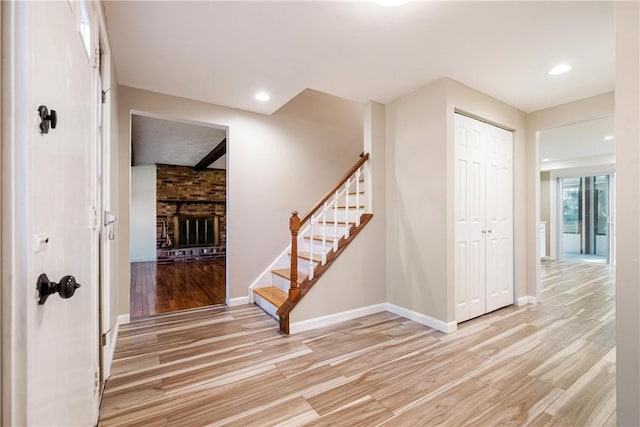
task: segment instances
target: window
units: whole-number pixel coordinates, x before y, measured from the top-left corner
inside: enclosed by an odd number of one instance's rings
[[[582,178],[566,178],[562,180],[562,211],[563,233],[578,234],[581,232],[581,209],[582,205],[581,196]]]
[[[608,175],[603,176],[596,176],[594,181],[595,199],[595,209],[596,213],[595,217],[596,227],[596,235],[605,236],[608,234],[608,207],[607,200],[609,184],[608,181]]]
[[[81,0],[78,4],[79,4],[79,30],[82,42],[86,53],[89,59],[91,59],[91,25],[89,12],[87,3],[85,0]]]

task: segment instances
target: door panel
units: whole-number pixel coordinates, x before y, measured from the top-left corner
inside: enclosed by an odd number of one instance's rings
[[[488,141],[487,160],[487,234],[488,238],[487,251],[487,286],[486,313],[513,303],[513,174],[512,165],[513,133],[493,126],[486,125],[486,129]]]
[[[481,128],[477,122],[462,116],[456,115],[455,127],[455,150],[456,168],[455,185],[456,191],[455,202],[456,222],[455,226],[456,252],[456,270],[455,274],[456,292],[456,319],[469,319],[482,314],[485,308],[485,286],[484,269],[485,245],[484,241],[485,207],[485,176],[484,145]]]
[[[455,182],[455,265],[456,321],[461,322],[513,303],[513,168],[513,133],[461,115],[455,114],[455,159],[456,163]]]
[[[30,56],[27,65],[27,100],[30,111],[36,112],[39,105],[44,104],[58,112],[58,124],[45,135],[40,133],[35,113],[28,129],[28,168],[24,177],[28,194],[26,210],[29,220],[29,236],[45,232],[49,238],[48,248],[38,253],[30,253],[28,286],[34,286],[39,273],[46,273],[50,279],[57,282],[64,275],[74,275],[81,286],[71,299],[62,299],[57,295],[50,296],[44,305],[40,305],[33,299],[28,303],[27,408],[27,425],[93,425],[97,420],[97,400],[95,392],[95,371],[97,362],[96,243],[92,225],[93,141],[93,71],[78,34],[76,16],[78,4],[74,1],[73,8],[66,2],[29,2],[24,9],[29,31]]]

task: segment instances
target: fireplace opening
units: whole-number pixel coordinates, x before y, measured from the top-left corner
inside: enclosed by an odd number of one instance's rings
[[[183,216],[174,218],[174,247],[178,248],[202,246],[219,246],[219,219],[217,216],[209,217],[187,217]]]

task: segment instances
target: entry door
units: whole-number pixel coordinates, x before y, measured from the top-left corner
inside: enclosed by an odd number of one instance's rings
[[[459,323],[513,303],[513,133],[456,113],[455,120],[455,281],[456,319]]]
[[[17,238],[26,239],[28,244],[28,282],[23,285],[35,290],[37,277],[43,273],[56,282],[66,275],[73,275],[81,286],[70,299],[62,299],[56,294],[49,297],[44,305],[39,305],[34,297],[27,300],[27,425],[53,426],[94,425],[97,421],[98,398],[96,383],[98,360],[97,287],[97,247],[93,201],[95,169],[94,71],[90,59],[93,49],[87,53],[79,33],[80,1],[56,1],[52,2],[24,2],[17,6],[25,27],[17,37],[27,38],[28,54],[23,65],[25,74],[17,77],[25,86],[27,119],[24,124],[27,157],[25,170],[21,171],[17,187],[23,185],[27,195],[24,210],[28,223],[28,234]],[[41,133],[37,111],[41,104],[57,112],[57,126],[46,134]]]

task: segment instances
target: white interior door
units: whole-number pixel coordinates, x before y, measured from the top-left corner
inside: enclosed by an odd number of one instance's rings
[[[485,148],[481,123],[456,113],[455,120],[455,235],[455,256],[456,272],[455,276],[456,318],[460,322],[485,313],[485,229]]]
[[[456,321],[461,322],[513,303],[513,133],[462,115],[455,114],[455,279]]]
[[[484,123],[484,129],[486,141],[487,170],[486,189],[486,296],[486,313],[513,303],[513,153],[513,133]]]
[[[57,294],[49,296],[45,304],[39,305],[35,298],[27,301],[27,425],[94,425],[97,421],[98,397],[96,391],[96,375],[98,346],[97,303],[97,244],[93,213],[95,172],[94,70],[79,34],[79,2],[58,1],[54,2],[26,2],[21,7],[25,19],[29,50],[25,68],[26,104],[32,118],[26,125],[27,168],[22,179],[27,195],[24,210],[28,218],[28,235],[20,237],[34,242],[29,251],[28,286],[35,287],[37,277],[43,272],[56,283],[64,275],[73,275],[81,285],[72,298],[63,299]],[[42,135],[36,113],[40,104],[57,111],[57,127]],[[46,237],[41,246],[35,244],[34,236]]]

